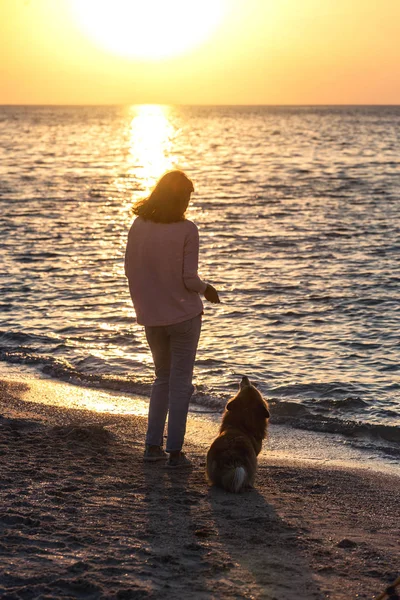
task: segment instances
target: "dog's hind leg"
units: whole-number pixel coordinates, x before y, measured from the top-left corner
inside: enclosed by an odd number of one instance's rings
[[[207,457],[206,470],[206,478],[208,483],[212,485],[216,483],[217,481],[217,465],[216,461],[210,461]]]

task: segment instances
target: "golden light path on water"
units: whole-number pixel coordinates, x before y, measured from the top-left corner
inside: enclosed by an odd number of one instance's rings
[[[169,118],[169,107],[161,105],[140,105],[132,107],[133,117],[130,124],[130,152],[129,161],[131,165],[129,172],[139,178],[147,194],[162,174],[176,166],[176,157],[172,156],[173,142],[176,132]]]

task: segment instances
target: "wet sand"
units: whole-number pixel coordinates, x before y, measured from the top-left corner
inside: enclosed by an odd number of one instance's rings
[[[236,496],[208,486],[203,475],[207,445],[217,432],[217,424],[196,418],[189,419],[186,449],[195,463],[193,470],[168,470],[161,464],[143,464],[142,455],[146,417],[60,407],[60,393],[70,407],[83,389],[46,381],[6,381],[0,382],[0,597],[4,599],[113,598],[117,599],[144,598],[262,598],[280,600],[374,598],[397,576],[400,563],[400,486],[398,477],[361,468],[328,467],[288,456],[282,458],[262,452],[255,489]],[[43,394],[47,404],[40,403]]]

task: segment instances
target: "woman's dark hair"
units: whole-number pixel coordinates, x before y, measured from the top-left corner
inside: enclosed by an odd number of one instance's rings
[[[192,181],[181,171],[177,170],[173,170],[164,174],[157,183],[150,195],[146,198],[137,202],[133,208],[133,212],[144,219],[159,223],[169,223],[181,221],[185,219],[185,214],[191,194],[194,190]]]

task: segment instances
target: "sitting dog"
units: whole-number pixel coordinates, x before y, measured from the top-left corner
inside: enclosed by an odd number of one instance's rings
[[[253,487],[257,463],[257,457],[262,447],[262,441],[266,436],[269,414],[268,405],[260,393],[250,382],[248,377],[244,376],[241,381],[239,391],[236,396],[227,403],[223,416],[219,435],[213,442],[207,454],[206,471],[208,482],[219,486],[230,492],[238,493],[247,487]]]

